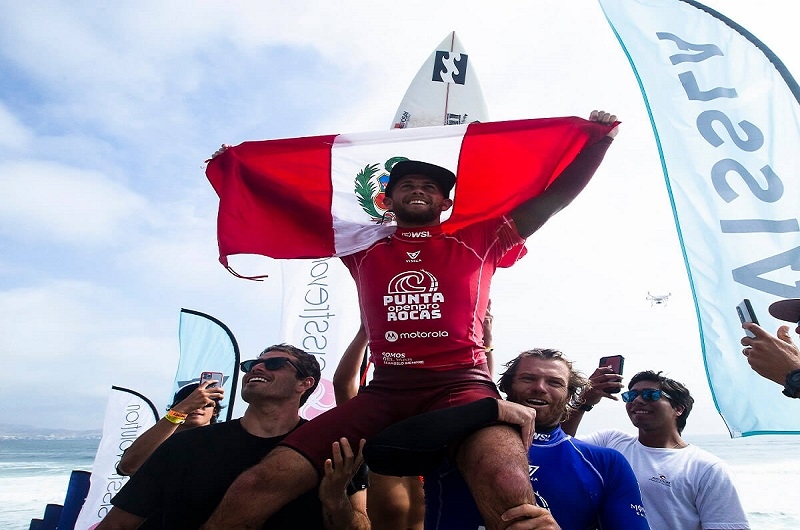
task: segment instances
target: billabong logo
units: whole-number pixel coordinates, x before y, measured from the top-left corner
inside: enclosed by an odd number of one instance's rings
[[[465,85],[468,58],[468,54],[461,54],[448,51],[437,50],[436,52],[432,75],[432,81],[439,82],[453,83],[461,85]]]
[[[417,250],[419,251],[411,252],[406,252],[407,255],[409,259],[406,260],[407,263],[418,263],[422,261],[419,257],[421,251]]]
[[[409,160],[407,157],[390,157],[383,165],[384,172],[379,169],[379,164],[371,164],[366,166],[356,174],[354,192],[361,207],[370,217],[373,222],[380,224],[386,216],[388,221],[394,221],[394,214],[389,212],[384,204],[385,190],[392,167],[399,161]]]

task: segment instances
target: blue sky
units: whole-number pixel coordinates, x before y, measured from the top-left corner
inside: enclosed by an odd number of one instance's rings
[[[481,4],[468,9],[463,2],[292,2],[195,3],[189,2],[109,4],[96,2],[0,3],[0,318],[0,354],[11,396],[0,413],[0,422],[80,429],[99,428],[111,384],[137,389],[162,406],[167,400],[178,356],[177,329],[180,307],[206,312],[227,323],[239,341],[244,359],[278,341],[279,266],[266,264],[271,280],[257,284],[232,277],[217,261],[215,228],[217,198],[204,176],[204,161],[224,142],[386,129],[418,66],[451,29],[457,32],[479,73],[491,118],[495,120],[588,114],[594,107],[614,111],[624,123],[620,135],[593,182],[576,202],[531,239],[531,254],[518,267],[498,273],[492,298],[501,360],[531,346],[559,346],[590,373],[600,356],[623,352],[628,373],[647,368],[663,369],[689,385],[699,398],[687,431],[725,432],[705,385],[694,311],[653,138],[639,91],[626,60],[596,2],[570,0]],[[778,0],[758,2],[707,2],[757,34],[799,75],[795,30]],[[588,427],[628,426],[622,410],[609,405],[587,420]],[[667,307],[650,307],[647,291],[673,293]],[[619,193],[635,181],[635,193]]]

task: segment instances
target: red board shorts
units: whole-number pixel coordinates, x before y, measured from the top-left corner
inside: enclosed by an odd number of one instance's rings
[[[325,460],[332,457],[332,443],[343,437],[347,438],[353,450],[357,450],[360,439],[368,439],[396,422],[427,411],[467,404],[487,397],[501,398],[485,364],[474,367],[442,371],[397,367],[377,367],[371,382],[354,398],[322,414],[290,433],[280,444],[293,449],[308,459],[322,477]]]

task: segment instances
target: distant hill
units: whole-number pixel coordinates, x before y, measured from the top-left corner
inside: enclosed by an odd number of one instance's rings
[[[83,430],[53,429],[34,427],[29,425],[11,424],[4,424],[0,423],[0,439],[99,439],[102,434],[102,430]]]

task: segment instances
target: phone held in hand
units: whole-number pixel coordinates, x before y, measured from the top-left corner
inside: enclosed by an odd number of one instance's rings
[[[224,381],[222,372],[215,372],[203,371],[200,377],[200,382],[202,385],[205,381],[214,380],[218,382],[211,384],[207,387],[214,387],[221,386]]]
[[[604,367],[611,366],[615,374],[622,375],[623,371],[624,361],[624,357],[621,355],[610,356],[602,357],[599,362],[599,367]],[[619,393],[620,389],[616,388],[605,391],[608,393]]]
[[[750,322],[754,323],[758,325],[759,323],[756,317],[751,304],[750,300],[745,298],[736,307],[741,323]],[[747,336],[751,338],[756,337],[753,333],[748,330],[745,330]]]

